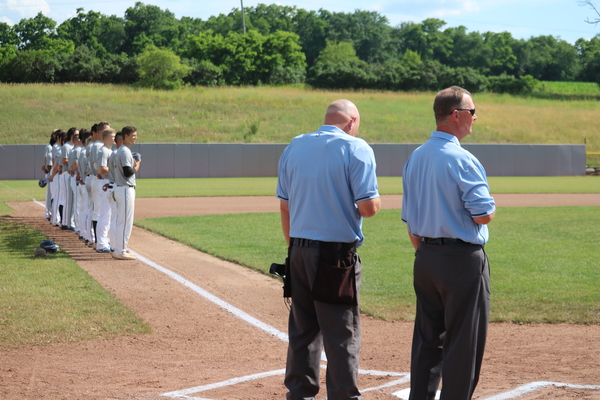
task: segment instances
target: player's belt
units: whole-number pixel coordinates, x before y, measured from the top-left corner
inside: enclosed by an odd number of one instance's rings
[[[469,243],[457,238],[433,238],[423,237],[422,239],[421,237],[421,242],[428,245],[435,245],[456,244],[471,244]]]
[[[337,248],[341,249],[346,248],[354,247],[355,243],[351,242],[350,243],[344,242],[326,242],[315,240],[300,238],[290,238],[290,244],[300,247],[313,247],[317,248],[321,246]]]
[[[117,187],[127,187],[134,188],[134,190],[136,186],[134,185],[117,185]]]

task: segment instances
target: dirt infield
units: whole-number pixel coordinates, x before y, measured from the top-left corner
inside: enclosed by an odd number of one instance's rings
[[[59,230],[43,219],[43,208],[34,203],[14,203],[15,212],[11,219],[38,227],[73,257],[79,265],[151,326],[153,334],[24,348],[0,353],[0,399],[64,399],[71,400],[140,399],[144,400],[178,398],[224,400],[264,400],[285,398],[282,371],[285,367],[286,342],[287,310],[281,296],[281,283],[269,277],[207,255],[139,228],[134,228],[130,247],[142,258],[136,261],[118,261],[87,248],[72,233]],[[600,374],[600,326],[562,325],[520,325],[492,324],[480,382],[475,394],[476,399],[517,399],[535,400],[542,399],[600,399]],[[395,393],[407,388],[412,324],[408,322],[385,322],[364,316],[360,384],[365,400],[400,398]],[[214,213],[278,211],[278,201],[273,197],[266,198],[170,199],[137,199],[136,218]],[[598,196],[505,196],[495,196],[499,206],[530,205],[599,205]],[[385,196],[382,202],[386,208],[399,208],[399,196]],[[572,386],[551,385],[547,382],[567,384]]]

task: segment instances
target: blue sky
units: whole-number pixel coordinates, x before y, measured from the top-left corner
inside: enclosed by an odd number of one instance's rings
[[[309,10],[317,10],[321,8],[334,12],[345,12],[350,13],[356,10],[376,11],[388,18],[392,26],[408,21],[419,22],[427,18],[438,18],[447,22],[446,27],[466,26],[469,32],[476,31],[483,33],[489,31],[496,32],[509,31],[514,37],[527,39],[533,36],[552,35],[573,43],[580,38],[589,39],[600,33],[600,24],[596,25],[589,24],[584,21],[600,18],[590,6],[582,6],[578,0],[379,0],[363,1],[353,0],[278,0],[276,4],[292,6]],[[41,11],[59,23],[76,14],[76,9],[81,7],[87,11],[92,10],[109,15],[124,16],[124,10],[135,5],[135,0],[128,1],[120,0],[82,0],[0,0],[0,21],[14,24],[22,18],[31,18]],[[179,18],[185,16],[207,19],[212,15],[227,14],[234,8],[240,8],[240,0],[147,0],[142,2],[146,4],[152,4],[171,11]],[[255,6],[260,3],[273,4],[267,0],[244,0],[244,7]],[[600,0],[592,0],[592,1],[600,11]]]

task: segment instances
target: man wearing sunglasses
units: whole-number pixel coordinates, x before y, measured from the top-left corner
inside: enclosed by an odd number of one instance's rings
[[[489,263],[483,247],[488,239],[488,224],[495,216],[495,203],[490,194],[484,168],[474,156],[460,146],[460,141],[471,133],[473,124],[477,118],[471,93],[462,88],[454,86],[439,92],[433,102],[437,128],[428,141],[411,154],[403,170],[403,190],[402,220],[407,223],[409,236],[415,250],[414,273],[414,286],[417,302],[411,361],[411,400],[434,399],[439,384],[442,379],[441,400],[469,400],[478,382],[487,334],[490,300]]]

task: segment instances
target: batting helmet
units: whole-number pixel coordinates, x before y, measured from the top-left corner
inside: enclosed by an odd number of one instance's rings
[[[132,156],[136,161],[140,161],[141,159],[141,154],[137,152],[132,152]]]
[[[38,184],[40,188],[44,188],[47,184],[49,182],[45,179],[40,179],[38,183]]]
[[[55,244],[52,240],[47,239],[43,241],[42,241],[39,247],[40,247],[45,250],[49,253],[54,253],[58,251],[59,247],[59,246]]]

